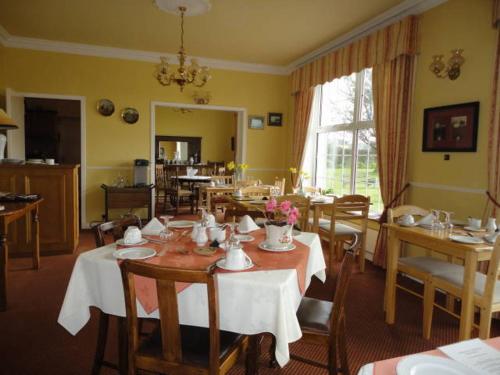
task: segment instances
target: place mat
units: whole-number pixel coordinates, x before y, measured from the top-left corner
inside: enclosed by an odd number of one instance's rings
[[[296,247],[293,251],[283,252],[270,252],[259,249],[258,245],[265,240],[265,230],[261,229],[251,233],[255,240],[241,244],[256,266],[248,270],[240,271],[230,271],[217,269],[215,273],[224,273],[247,272],[270,270],[296,269],[299,287],[302,296],[305,292],[305,284],[306,270],[310,248],[298,241],[293,241]],[[198,247],[188,235],[178,240],[171,240],[164,244],[150,242],[140,247],[147,247],[156,250],[158,254],[165,252],[163,256],[157,256],[144,260],[144,262],[172,268],[178,268],[194,270],[205,270],[219,259],[225,255],[225,250],[219,249],[211,256],[195,254],[194,249]],[[135,276],[135,285],[137,298],[145,310],[149,314],[158,308],[156,284],[153,279],[139,276]],[[176,291],[179,293],[188,287],[190,283],[176,283]],[[187,250],[187,254],[179,252],[180,247]],[[117,246],[118,250],[124,246]]]
[[[389,359],[375,362],[374,365],[373,375],[397,375],[396,367],[400,360],[409,356],[402,356],[398,357]],[[498,350],[500,350],[500,336],[492,339],[486,340],[484,342],[489,345]],[[444,353],[437,349],[421,353],[417,353],[411,354],[426,354],[441,357],[448,358]]]

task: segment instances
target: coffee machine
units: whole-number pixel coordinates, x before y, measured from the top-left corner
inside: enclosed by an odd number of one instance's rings
[[[134,186],[136,187],[140,187],[147,186],[148,184],[148,171],[149,161],[145,159],[135,159],[134,162]]]

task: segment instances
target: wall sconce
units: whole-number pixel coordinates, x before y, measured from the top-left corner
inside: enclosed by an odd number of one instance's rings
[[[460,75],[461,70],[460,69],[464,63],[465,59],[462,55],[464,49],[455,49],[451,51],[452,54],[448,61],[448,66],[443,62],[444,55],[434,55],[433,60],[428,68],[439,78],[444,78],[448,77],[451,81],[457,79]]]

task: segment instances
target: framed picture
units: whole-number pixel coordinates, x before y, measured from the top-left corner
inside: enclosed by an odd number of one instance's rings
[[[249,129],[264,129],[264,124],[265,120],[264,116],[256,116],[252,115],[248,117],[248,125]]]
[[[268,126],[282,126],[282,117],[283,117],[282,113],[270,113],[272,112],[268,113]]]
[[[459,104],[425,109],[424,114],[423,140],[422,151],[438,152],[442,151],[463,152],[475,152],[477,147],[478,120],[479,112],[479,102],[471,102]]]

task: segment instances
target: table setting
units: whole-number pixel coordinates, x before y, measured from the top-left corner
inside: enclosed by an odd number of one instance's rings
[[[250,335],[270,332],[276,337],[276,358],[281,367],[289,361],[289,344],[299,339],[302,334],[296,316],[298,306],[314,275],[324,282],[326,267],[319,238],[315,233],[303,232],[295,236],[288,234],[267,242],[266,230],[257,226],[251,217],[242,217],[239,223],[216,224],[210,213],[204,212],[200,221],[179,225],[168,217],[163,218],[163,225],[157,218],[150,221],[142,230],[132,228],[119,243],[115,243],[81,254],[76,261],[60,313],[58,322],[72,334],[77,334],[90,318],[89,307],[94,306],[108,314],[125,317],[125,309],[119,263],[124,259],[134,259],[154,264],[187,269],[205,269],[216,266],[220,315],[220,329]],[[204,312],[207,308],[205,285],[176,283],[176,289],[179,294],[179,314],[181,324],[208,327],[208,318]],[[136,279],[138,313],[140,317],[158,318],[158,303],[156,293],[156,286],[152,279]],[[262,250],[261,244],[267,244],[268,250]],[[273,241],[282,241],[277,248]],[[289,247],[289,242],[294,245],[293,249]],[[148,242],[139,246],[144,240]]]

